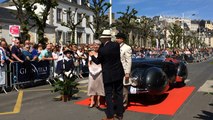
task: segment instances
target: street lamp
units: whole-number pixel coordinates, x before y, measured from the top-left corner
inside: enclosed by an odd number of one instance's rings
[[[181,42],[182,46],[181,46],[183,50],[184,48],[184,43],[183,45],[184,41],[185,32],[184,27],[184,12],[182,15],[182,24],[181,25],[183,30],[182,41]]]
[[[209,41],[209,45],[211,48],[211,37],[212,33],[210,32],[208,32]]]
[[[111,5],[109,9],[109,24],[111,27],[112,21],[112,0],[110,0],[110,3]]]
[[[200,24],[198,22],[198,29],[197,27],[198,33],[198,39],[201,43],[202,41],[202,36]],[[192,14],[192,16],[197,16],[197,14]],[[198,19],[200,17],[195,17]],[[196,21],[197,21],[197,20],[196,19]]]

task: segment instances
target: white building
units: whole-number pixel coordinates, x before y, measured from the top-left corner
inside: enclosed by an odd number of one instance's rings
[[[191,23],[191,27],[190,30],[196,32],[198,31],[199,25],[200,24],[195,23]]]
[[[93,22],[93,12],[85,5],[85,1],[87,0],[58,0],[58,6],[50,11],[50,15],[48,17],[47,25],[48,23],[50,26],[54,26],[56,27],[54,32],[55,36],[50,38],[49,37],[45,35],[51,42],[56,43],[70,43],[71,41],[72,36],[71,35],[71,29],[68,28],[61,25],[62,22],[67,22],[67,18],[68,18],[66,13],[65,10],[68,10],[70,7],[73,12],[74,12],[77,7],[78,11],[77,9],[77,14],[75,17],[75,23],[77,22],[80,16],[84,13],[86,14],[86,18],[84,18],[81,24],[82,25],[77,26],[77,27],[75,31],[75,43],[79,44],[86,43],[92,43],[93,39],[93,33],[89,26],[88,27],[87,22]],[[2,4],[1,6],[12,9],[16,8],[13,6],[12,0],[8,0],[8,1]],[[39,13],[42,9],[43,6],[39,5],[37,5],[37,11],[38,15]],[[37,41],[36,39],[32,40],[32,39],[30,40],[35,42]],[[36,36],[32,37],[35,38],[36,38]]]
[[[82,23],[78,26],[77,27],[75,31],[75,43],[79,44],[84,43],[92,43],[93,39],[93,33],[89,26],[88,26],[87,22],[93,22],[93,12],[84,4],[85,2],[85,0],[58,0],[58,6],[55,8],[57,9],[53,9],[51,15],[52,13],[52,18],[50,18],[49,22],[48,20],[49,24],[54,24],[52,25],[57,26],[56,31],[56,42],[63,41],[63,43],[67,43],[71,42],[71,30],[68,28],[61,25],[61,22],[67,22],[67,15],[64,11],[69,9],[70,7],[73,12],[74,12],[76,8],[78,8],[77,13],[77,14],[75,17],[75,22],[77,22],[80,17],[81,17],[82,13],[86,13],[86,18],[83,19]]]
[[[12,44],[12,39],[13,41],[14,36],[10,35],[9,28],[10,25],[20,25],[20,23],[16,18],[14,14],[11,13],[15,11],[10,9],[0,7],[0,38],[5,38],[8,44]],[[55,41],[51,41],[55,39],[55,28],[57,27],[47,24],[46,28],[45,29],[45,37],[49,38],[50,42],[54,42]],[[32,42],[36,43],[38,42],[37,39],[36,29],[38,28],[35,27],[33,28],[29,31],[29,33],[31,41]]]
[[[174,17],[160,16],[159,19],[159,21],[164,21],[164,20],[168,23],[181,23],[179,24],[183,27],[184,24],[184,27],[188,27],[191,31],[191,19],[184,18]]]

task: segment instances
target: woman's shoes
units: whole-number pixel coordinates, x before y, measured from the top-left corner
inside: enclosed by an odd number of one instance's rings
[[[90,103],[89,108],[93,108],[95,105],[95,103],[92,104],[91,105]]]
[[[98,103],[97,105],[96,103],[96,108],[100,108],[100,103]]]
[[[89,104],[89,108],[94,108],[92,107],[100,108],[100,103],[97,104],[93,103],[94,104]]]

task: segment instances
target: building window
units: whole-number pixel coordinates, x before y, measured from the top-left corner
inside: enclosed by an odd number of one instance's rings
[[[81,4],[85,6],[87,6],[87,0],[81,0]]]
[[[71,18],[70,17],[71,13],[67,12],[67,24],[69,22]]]
[[[77,45],[82,44],[82,33],[81,32],[77,32]]]
[[[62,9],[61,8],[57,8],[57,21],[58,23],[62,22]]]
[[[81,21],[82,17],[82,14],[78,13],[77,14],[77,22]],[[82,26],[82,21],[80,25]]]
[[[90,34],[87,34],[86,37],[86,44],[90,44],[91,43],[90,39],[91,41],[90,36]]]
[[[62,36],[63,34],[63,44],[65,44],[66,40],[66,32],[63,32]]]
[[[62,31],[57,31],[56,34],[56,42],[59,43],[60,43],[62,36]]]
[[[69,43],[67,44],[71,43],[71,32],[67,32],[66,43]]]
[[[90,21],[91,23],[90,18],[91,17],[87,15],[85,18],[86,18],[86,27],[89,27],[90,25]]]
[[[77,5],[77,0],[72,0],[72,3],[76,3]]]

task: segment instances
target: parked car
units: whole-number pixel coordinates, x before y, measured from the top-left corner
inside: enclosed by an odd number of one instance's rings
[[[184,83],[184,81],[187,77],[188,76],[188,72],[187,67],[184,62],[171,58],[160,59],[156,58],[148,58],[150,59],[143,58],[139,58],[137,59],[133,58],[132,66],[132,70],[130,76],[130,83],[129,92],[130,94],[134,94],[147,93],[151,95],[159,95],[164,93],[170,88],[172,84],[183,83]]]

